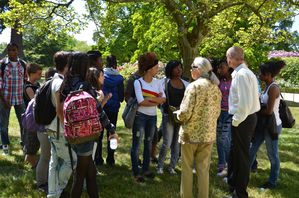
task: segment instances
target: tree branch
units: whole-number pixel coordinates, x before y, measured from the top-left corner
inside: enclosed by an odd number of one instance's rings
[[[264,22],[263,18],[260,13],[259,10],[263,4],[264,4],[266,0],[258,7],[260,8],[257,9],[253,6],[247,3],[245,3],[245,6],[249,8],[256,16],[258,16],[261,22],[261,27],[264,23]]]
[[[234,3],[228,2],[230,3],[217,4],[217,8],[213,11],[209,12],[211,13],[206,17],[211,18],[215,16],[219,13],[223,11],[224,10],[229,9],[227,8],[233,7],[238,5],[242,5],[245,3],[243,2],[238,2]]]
[[[49,14],[47,18],[49,18],[53,16],[54,13],[55,15],[56,10],[60,7],[67,7],[67,8],[72,4],[74,0],[70,0],[69,2],[65,3],[59,3],[51,1],[45,1],[54,5],[55,5],[52,9],[52,10]]]
[[[175,2],[171,0],[165,0],[161,1],[163,2],[166,8],[170,13],[173,17],[178,26],[182,28],[184,27],[184,17],[180,12],[176,5],[175,6]]]

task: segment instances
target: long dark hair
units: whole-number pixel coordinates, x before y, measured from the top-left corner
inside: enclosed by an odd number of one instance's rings
[[[69,69],[67,73],[66,74],[60,89],[61,96],[61,100],[63,101],[71,90],[72,84],[71,85],[73,77],[77,77],[82,81],[86,81],[86,76],[88,68],[89,70],[90,64],[89,59],[87,54],[86,53],[78,52],[74,52],[69,55],[67,64]]]
[[[86,79],[89,84],[97,90],[103,89],[101,88],[103,87],[98,84],[98,79],[100,76],[102,72],[103,74],[103,70],[95,68],[96,67],[90,67],[87,72],[87,76]]]

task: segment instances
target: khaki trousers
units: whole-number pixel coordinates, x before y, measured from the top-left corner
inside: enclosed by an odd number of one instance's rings
[[[182,144],[181,147],[182,162],[181,181],[181,185],[180,194],[182,198],[193,198],[193,191],[192,193],[193,186],[193,174],[194,160],[195,162],[195,166],[197,178],[197,182],[198,198],[209,198],[209,170],[210,166],[211,154],[213,143],[202,144]]]

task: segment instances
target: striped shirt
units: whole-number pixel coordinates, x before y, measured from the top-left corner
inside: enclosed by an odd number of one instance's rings
[[[134,85],[135,93],[138,103],[140,103],[146,99],[146,98],[153,97],[159,97],[159,94],[162,93],[162,97],[165,97],[165,93],[164,93],[162,85],[160,81],[154,78],[150,83],[144,81],[143,78],[138,78],[140,79],[135,80]],[[139,106],[137,111],[147,115],[154,116],[156,116],[156,106]]]
[[[23,104],[24,103],[23,99],[24,87],[24,82],[26,78],[25,72],[24,69],[19,60],[19,58],[17,62],[11,62],[7,57],[4,61],[4,64],[6,64],[5,70],[3,75],[1,69],[0,72],[0,89],[4,96],[5,100],[9,102],[12,106],[17,105]]]

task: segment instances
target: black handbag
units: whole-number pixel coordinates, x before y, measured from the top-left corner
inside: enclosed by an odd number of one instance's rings
[[[281,94],[281,98],[279,106],[279,115],[282,122],[282,127],[285,128],[292,128],[295,124],[295,120],[291,112],[284,99],[282,95]]]

